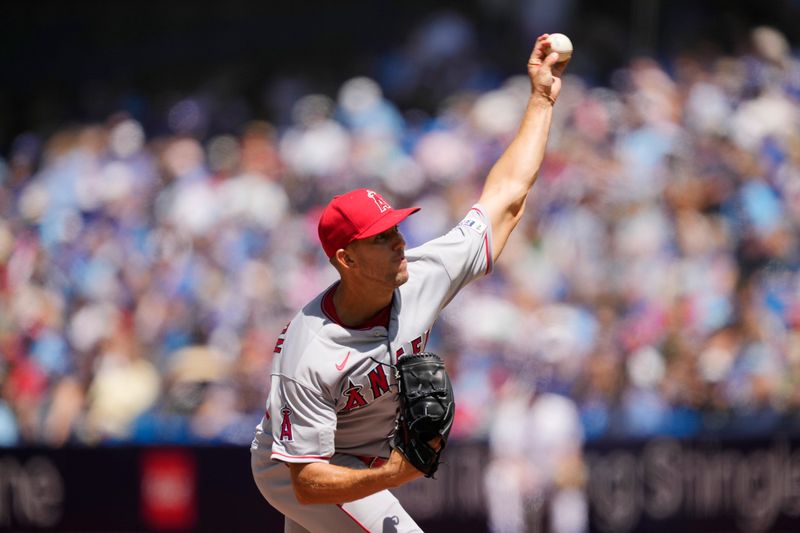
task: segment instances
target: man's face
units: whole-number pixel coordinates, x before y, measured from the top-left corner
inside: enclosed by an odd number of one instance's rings
[[[348,245],[347,249],[355,263],[359,276],[367,280],[395,288],[405,283],[408,279],[407,263],[404,252],[406,242],[396,225],[380,234],[367,238],[354,241]]]

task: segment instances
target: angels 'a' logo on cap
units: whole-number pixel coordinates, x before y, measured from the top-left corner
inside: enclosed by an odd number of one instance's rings
[[[375,192],[371,190],[367,190],[367,196],[371,198],[375,203],[379,209],[381,213],[382,213],[392,208],[391,207],[382,196]]]

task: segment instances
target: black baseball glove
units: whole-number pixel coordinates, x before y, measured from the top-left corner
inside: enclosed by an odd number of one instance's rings
[[[400,357],[397,362],[396,369],[399,388],[400,403],[394,442],[394,446],[401,451],[408,461],[428,477],[432,477],[439,465],[441,454],[445,447],[454,419],[455,405],[452,387],[443,362],[438,355],[431,353],[420,353]]]

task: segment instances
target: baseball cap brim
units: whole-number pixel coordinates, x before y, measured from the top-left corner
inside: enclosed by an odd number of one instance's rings
[[[397,225],[412,214],[420,210],[420,207],[410,207],[412,208],[393,209],[388,211],[382,216],[355,236],[354,239],[362,239],[377,235]]]

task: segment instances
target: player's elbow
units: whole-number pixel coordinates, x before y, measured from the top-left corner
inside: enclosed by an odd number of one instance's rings
[[[302,505],[310,505],[316,503],[315,499],[311,497],[301,490],[295,489],[295,496],[297,501]]]
[[[525,210],[527,196],[520,199],[510,204],[507,212],[515,226],[520,220]]]
[[[296,500],[302,505],[306,505],[310,504],[319,503],[314,481],[314,467],[309,464],[297,464],[291,463],[289,467],[291,471],[291,481]]]
[[[318,501],[312,488],[306,485],[301,482],[293,481],[292,485],[296,500],[302,505],[308,505],[318,503]]]
[[[508,226],[508,230],[509,234],[517,225],[523,216],[525,210],[527,197],[523,197],[508,203],[502,217],[503,221],[503,224]]]
[[[529,191],[530,189],[517,182],[512,180],[487,188],[479,201],[480,203],[488,208],[490,212],[494,212],[502,216],[503,218],[518,221],[521,217],[524,210]]]

